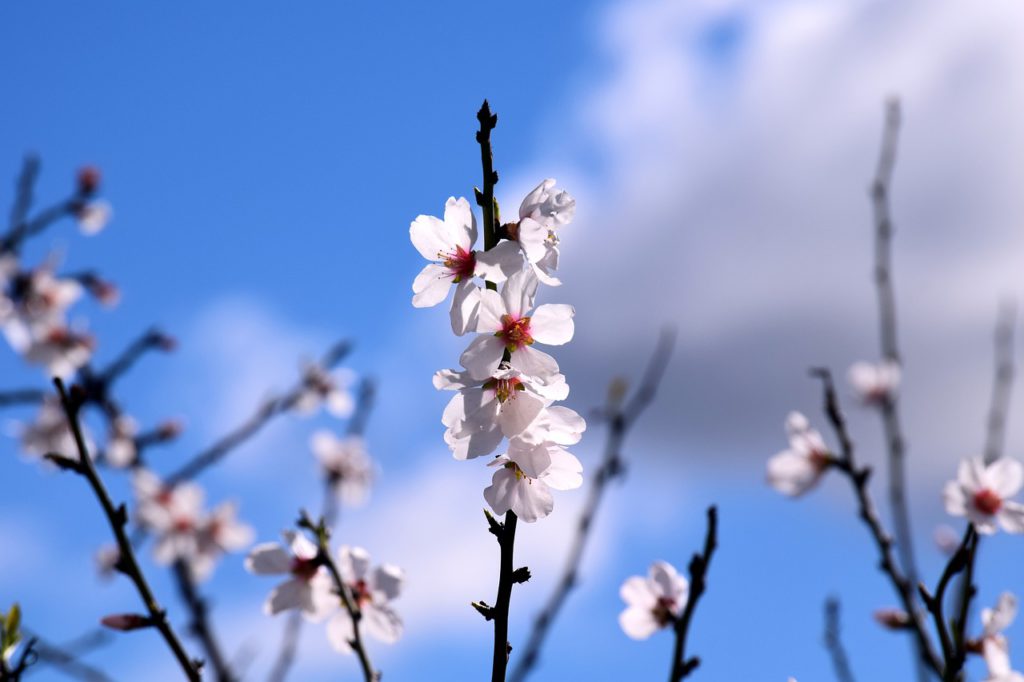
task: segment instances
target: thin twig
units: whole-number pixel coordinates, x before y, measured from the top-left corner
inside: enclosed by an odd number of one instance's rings
[[[130,541],[125,531],[127,520],[127,510],[123,504],[115,508],[104,485],[98,475],[87,450],[78,419],[79,401],[73,400],[68,394],[61,379],[55,377],[54,384],[58,392],[78,450],[78,460],[61,455],[51,457],[59,466],[72,470],[86,478],[102,508],[116,539],[120,555],[117,566],[118,570],[128,576],[136,588],[145,606],[152,626],[158,629],[188,680],[195,682],[200,680],[200,664],[190,659],[176,634],[170,625],[165,611],[158,603],[137,561]]]
[[[833,428],[841,448],[839,457],[833,461],[833,466],[849,480],[857,501],[860,518],[868,529],[877,549],[880,561],[879,567],[891,582],[910,621],[909,626],[923,664],[937,675],[941,676],[943,661],[935,651],[916,600],[914,585],[900,569],[893,552],[893,540],[884,529],[868,490],[868,483],[871,473],[870,467],[857,465],[854,455],[854,449],[839,405],[830,371],[824,368],[814,368],[811,374],[822,381],[824,410]]]
[[[219,461],[231,451],[251,438],[275,417],[292,409],[300,398],[306,387],[304,377],[289,391],[281,395],[267,399],[250,418],[198,454],[166,478],[167,485],[174,485],[195,478],[198,474]],[[319,365],[325,369],[330,369],[343,359],[351,348],[349,341],[342,341],[331,347]]]
[[[191,618],[188,628],[200,643],[218,682],[233,682],[238,679],[228,664],[208,616],[208,605],[204,597],[200,594],[190,567],[183,559],[177,559],[172,567],[179,595],[189,610]]]
[[[706,589],[707,574],[713,554],[717,546],[717,508],[713,505],[707,509],[707,530],[703,550],[700,554],[693,554],[688,568],[690,579],[689,594],[681,617],[674,622],[673,627],[675,639],[669,682],[678,682],[689,676],[700,664],[700,658],[695,656],[687,658],[686,647],[689,630],[697,604]]]
[[[955,682],[963,663],[958,651],[963,644],[963,637],[957,639],[947,626],[944,610],[945,596],[948,588],[954,577],[965,569],[973,553],[971,549],[977,536],[973,525],[969,525],[959,546],[951,556],[941,575],[934,594],[930,593],[924,585],[920,584],[918,589],[926,608],[932,616],[935,628],[939,635],[943,656],[943,667],[942,678],[948,682]],[[951,626],[955,630],[957,626],[955,619]]]
[[[583,554],[593,528],[593,522],[608,484],[623,474],[622,444],[628,432],[640,415],[653,399],[664,375],[675,344],[676,332],[672,327],[662,331],[657,345],[649,361],[641,382],[631,399],[623,406],[620,398],[608,407],[609,429],[602,460],[593,477],[588,496],[578,521],[575,535],[562,574],[547,602],[535,618],[529,638],[519,659],[510,676],[511,682],[522,682],[536,666],[543,643],[551,626],[571,591],[578,583],[578,574]]]
[[[896,156],[901,114],[899,100],[893,99],[886,103],[883,137],[874,179],[871,186],[871,196],[874,216],[875,254],[874,276],[878,301],[881,356],[887,361],[899,364],[901,360],[898,346],[896,306],[892,277],[892,262],[891,245],[893,230],[890,205],[890,195]],[[906,483],[905,443],[901,428],[896,395],[890,394],[879,404],[888,451],[889,496],[897,551],[902,569],[911,585],[917,584],[919,575],[913,548],[913,537],[907,500]],[[921,664],[917,663],[918,680],[925,680],[928,676]]]
[[[174,348],[174,340],[157,328],[151,328],[142,334],[135,340],[113,361],[104,369],[97,373],[97,378],[107,389],[118,378],[128,371],[141,356],[152,350],[161,350],[166,351]]]
[[[37,648],[40,664],[52,665],[68,676],[86,682],[113,682],[111,678],[103,671],[77,659],[85,651],[94,650],[98,644],[104,644],[109,641],[109,632],[97,630],[83,638],[71,643],[59,646],[48,642],[37,635],[33,635],[37,642]],[[34,671],[41,669],[42,665],[38,665],[26,671],[25,678]]]
[[[0,392],[0,407],[15,405],[42,403],[47,394],[42,389],[14,389]]]
[[[1016,322],[1016,302],[1012,299],[1007,299],[1000,308],[994,336],[994,371],[991,400],[988,415],[986,441],[984,453],[986,463],[991,463],[1002,455],[1005,439],[1006,424],[1015,372],[1015,362],[1014,341]]]
[[[17,181],[15,200],[12,205],[9,221],[9,231],[12,231],[26,220],[32,204],[35,184],[39,175],[40,162],[38,157],[34,154],[29,154],[25,156]]]
[[[826,600],[824,610],[825,625],[824,634],[824,642],[831,659],[836,677],[839,682],[855,682],[849,660],[841,639],[840,601],[836,598],[832,597]]]

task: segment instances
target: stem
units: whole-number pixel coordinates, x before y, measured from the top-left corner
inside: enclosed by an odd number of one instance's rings
[[[494,248],[498,243],[499,239],[494,210],[494,186],[498,181],[498,174],[493,168],[493,156],[490,138],[491,131],[497,126],[497,115],[491,113],[488,101],[485,99],[477,114],[477,118],[480,124],[480,129],[476,135],[476,139],[480,146],[483,175],[483,190],[476,195],[478,205],[481,207],[483,215],[483,234],[485,251]],[[489,283],[488,288],[495,288],[493,284]]]
[[[913,585],[900,569],[893,552],[893,541],[884,529],[867,487],[871,472],[870,466],[857,467],[853,446],[837,399],[831,374],[826,368],[816,368],[811,373],[822,381],[824,410],[834,430],[841,447],[840,457],[833,461],[833,466],[849,480],[858,504],[859,517],[868,529],[877,549],[880,560],[879,567],[891,582],[910,620],[909,628],[913,634],[922,665],[941,677],[943,663],[935,651],[918,607]]]
[[[160,607],[138,564],[130,541],[125,532],[127,513],[123,504],[115,508],[97,472],[87,451],[77,416],[78,408],[68,394],[60,377],[53,380],[73,434],[79,456],[76,471],[87,479],[106,516],[118,544],[120,555],[118,567],[134,584],[153,624],[159,631],[190,682],[200,682],[199,666],[189,658],[180,641],[168,622],[165,610]]]
[[[17,389],[0,392],[0,406],[40,403],[44,400],[46,393],[38,389]]]
[[[985,449],[985,464],[993,462],[1002,455],[1005,440],[1006,418],[1008,413],[1015,370],[1014,363],[1014,337],[1016,322],[1016,303],[1012,299],[1007,301],[1001,306],[994,336],[994,371],[991,400],[987,423],[987,431]]]
[[[589,494],[579,518],[576,533],[561,576],[547,603],[535,618],[530,636],[521,656],[511,675],[512,682],[522,682],[537,664],[539,654],[551,625],[563,606],[570,592],[578,583],[578,574],[583,554],[593,528],[593,522],[608,484],[625,473],[621,453],[622,445],[627,433],[639,416],[652,401],[665,371],[675,343],[675,329],[666,329],[662,333],[657,346],[650,359],[640,385],[629,402],[624,407],[615,399],[608,408],[607,415],[609,430],[601,464],[595,472]]]
[[[494,631],[494,645],[492,663],[492,682],[505,682],[509,654],[511,647],[508,638],[508,618],[513,582],[513,557],[515,536],[518,517],[511,509],[506,513],[501,533],[498,537],[500,552],[500,569],[497,599],[493,609]]]
[[[839,682],[855,682],[850,663],[841,639],[840,614],[840,601],[835,598],[828,598],[825,603],[825,622],[824,641],[831,658],[836,677]]]
[[[689,595],[682,616],[674,622],[675,641],[672,664],[669,682],[678,682],[689,676],[701,663],[698,657],[686,658],[686,646],[689,629],[697,604],[706,589],[706,577],[712,556],[717,546],[717,508],[713,505],[707,509],[707,531],[702,554],[693,554],[688,568],[690,577]]]
[[[191,614],[190,631],[198,638],[215,673],[218,682],[233,682],[238,679],[232,671],[222,651],[219,643],[208,618],[208,606],[205,600],[199,593],[190,569],[187,563],[180,559],[174,563],[173,571],[180,596],[187,606]]]

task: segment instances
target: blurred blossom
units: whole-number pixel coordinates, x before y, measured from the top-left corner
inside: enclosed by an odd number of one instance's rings
[[[311,415],[324,406],[331,415],[340,418],[346,418],[352,414],[355,405],[355,401],[349,389],[355,379],[354,373],[344,368],[330,372],[315,363],[307,363],[303,370],[303,385],[295,404],[295,409],[302,414]]]
[[[861,361],[851,366],[848,372],[848,380],[862,402],[866,404],[881,404],[895,398],[899,389],[901,378],[901,370],[899,364],[891,360],[886,360],[876,363]]]
[[[383,564],[370,571],[370,554],[360,547],[341,546],[338,555],[338,569],[343,581],[347,587],[361,615],[360,623],[367,633],[385,643],[395,643],[403,633],[403,622],[389,603],[398,597],[404,581],[404,572],[396,566]],[[353,622],[347,610],[341,609],[327,622],[327,638],[334,649],[343,653],[351,652],[351,642],[354,636]]]
[[[991,534],[996,531],[997,523],[1006,531],[1012,533],[1024,533],[1024,505],[1007,499],[1018,493],[1024,483],[1024,468],[1019,461],[1008,458],[1001,458],[987,465],[980,458],[964,459],[959,466],[957,480],[948,482],[944,490],[944,500],[947,513],[956,516],[966,516],[980,534]]]
[[[199,520],[196,530],[196,551],[187,558],[192,574],[197,581],[203,581],[211,575],[218,559],[225,553],[239,551],[250,545],[254,538],[254,531],[247,525],[240,523],[237,519],[237,506],[232,502],[225,502],[218,506],[208,515]]]
[[[790,447],[769,459],[767,466],[768,483],[782,494],[794,497],[802,495],[815,486],[830,464],[830,455],[820,433],[809,426],[809,422],[803,414],[794,411],[789,414],[786,421],[786,430],[789,436]]]
[[[1008,639],[1001,633],[1015,620],[1018,607],[1017,598],[1012,593],[1004,592],[999,598],[995,607],[982,609],[981,616],[983,627],[983,633],[981,645],[983,656],[989,671],[989,676],[984,682],[1024,682],[1024,674],[1013,670],[1010,663]]]
[[[634,576],[627,579],[620,588],[620,596],[628,607],[619,614],[619,623],[626,635],[633,639],[644,640],[658,630],[669,625],[681,614],[687,600],[689,587],[687,579],[679,574],[673,566],[663,561],[658,561],[652,564],[646,577]]]
[[[24,358],[28,363],[41,365],[47,375],[67,379],[90,360],[95,344],[93,337],[89,334],[73,331],[66,327],[53,327],[39,338],[33,339],[23,353]]]
[[[77,207],[75,214],[81,233],[88,236],[94,235],[102,231],[111,220],[113,212],[112,207],[109,202],[102,200],[93,200],[85,203]]]
[[[76,459],[78,455],[77,446],[66,415],[57,396],[47,396],[40,405],[34,421],[21,426],[20,432],[21,448],[27,453],[41,457],[52,452]],[[94,449],[91,438],[83,424],[82,431],[88,454],[93,457]]]
[[[356,506],[364,503],[368,497],[373,477],[373,468],[362,438],[358,436],[348,436],[340,439],[328,430],[319,430],[312,435],[310,443],[312,450],[336,493],[344,504]]]
[[[274,588],[264,604],[264,612],[268,615],[274,615],[282,611],[299,609],[307,619],[316,622],[325,619],[336,606],[337,598],[333,592],[334,587],[327,570],[317,562],[318,548],[304,536],[293,531],[283,531],[287,548],[277,543],[266,543],[258,545],[251,550],[245,561],[246,570],[257,575],[286,575],[290,577]]]
[[[138,432],[137,422],[131,417],[127,415],[119,415],[112,423],[104,455],[107,463],[116,468],[125,468],[135,463],[138,454],[135,438]]]

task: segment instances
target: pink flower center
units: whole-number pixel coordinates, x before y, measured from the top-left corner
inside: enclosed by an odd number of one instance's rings
[[[318,570],[318,563],[313,559],[306,559],[298,557],[293,557],[290,570],[292,575],[299,579],[307,581],[311,580]]]
[[[175,532],[182,533],[190,532],[193,528],[193,524],[191,519],[187,517],[179,517],[174,520],[173,527]]]
[[[676,603],[671,597],[658,597],[658,600],[652,611],[654,617],[659,626],[663,627],[671,621],[675,611]]]
[[[516,391],[526,390],[521,379],[515,377],[500,379],[490,379],[482,385],[484,389],[494,390],[499,402],[504,403],[510,399],[514,399]]]
[[[530,323],[531,319],[528,315],[527,317],[516,318],[511,315],[506,314],[501,316],[502,329],[495,334],[504,341],[508,350],[512,352],[527,345],[532,345],[534,341],[531,335]]]
[[[350,587],[358,605],[361,608],[372,601],[372,596],[369,587],[364,579],[360,579],[350,585]]]
[[[454,253],[439,253],[439,258],[454,277],[453,281],[457,283],[465,279],[473,276],[475,269],[475,254],[471,251],[468,252],[460,246],[457,246]]]
[[[994,515],[999,511],[1003,503],[1001,497],[995,492],[988,488],[983,488],[974,494],[973,499],[973,504],[976,509],[986,515]]]

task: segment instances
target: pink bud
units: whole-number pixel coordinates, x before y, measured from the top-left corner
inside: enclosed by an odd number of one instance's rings
[[[77,185],[79,193],[85,195],[89,195],[93,193],[97,190],[101,180],[101,174],[99,169],[94,166],[88,165],[79,169],[77,176]]]
[[[128,631],[150,627],[153,623],[148,617],[137,614],[113,614],[101,618],[101,624],[109,628],[122,631]]]
[[[911,619],[907,612],[901,609],[893,608],[883,608],[875,611],[873,615],[876,621],[881,625],[889,629],[896,630],[906,629],[911,623]]]
[[[183,430],[184,426],[180,420],[171,419],[161,423],[158,427],[158,435],[161,440],[170,440],[177,437]]]

